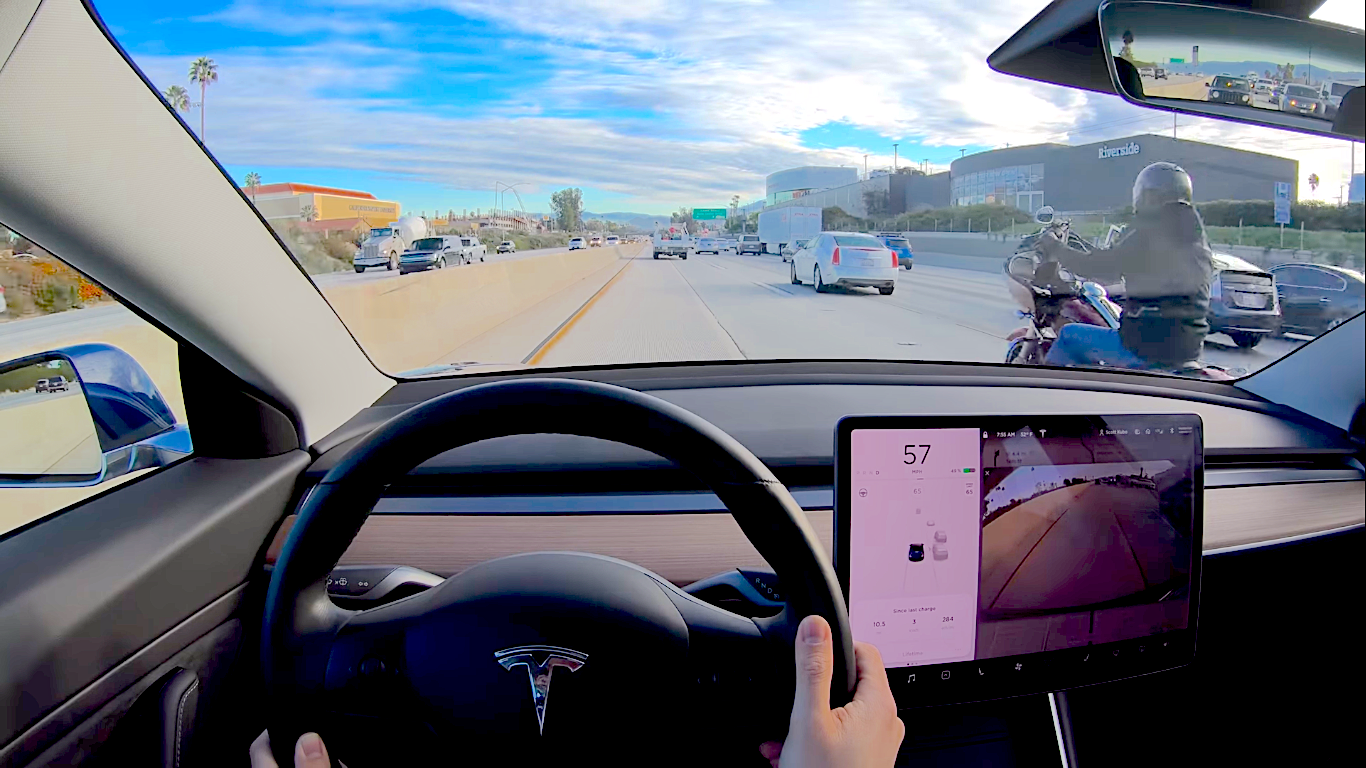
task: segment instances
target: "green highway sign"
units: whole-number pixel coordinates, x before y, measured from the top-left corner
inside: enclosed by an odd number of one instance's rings
[[[1169,63],[1178,64],[1185,63],[1185,58],[1170,58]]]
[[[726,220],[726,209],[722,208],[717,209],[695,208],[693,211],[693,219],[698,221],[711,220]]]

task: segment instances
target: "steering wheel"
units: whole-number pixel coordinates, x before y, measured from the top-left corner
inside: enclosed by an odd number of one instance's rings
[[[804,616],[818,613],[830,622],[835,647],[832,703],[847,703],[857,681],[849,623],[837,578],[801,508],[763,463],[724,431],[682,408],[634,390],[588,381],[533,379],[471,386],[428,401],[399,414],[361,440],[306,496],[272,572],[265,603],[261,647],[271,743],[281,765],[291,765],[294,742],[304,731],[319,731],[333,756],[351,765],[448,764],[464,756],[496,755],[496,764],[697,764],[708,747],[755,759],[761,738],[781,738],[792,702],[795,628]],[[328,598],[326,579],[389,484],[441,452],[491,438],[532,433],[570,434],[624,443],[672,460],[710,486],[779,577],[787,605],[773,618],[749,619],[700,601],[647,570],[617,559],[576,552],[541,552],[504,557],[476,565],[419,594],[370,610],[350,612]]]

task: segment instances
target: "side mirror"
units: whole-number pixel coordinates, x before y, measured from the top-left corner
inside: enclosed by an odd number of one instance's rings
[[[138,470],[165,466],[193,452],[188,426],[178,423],[161,393],[141,366],[125,352],[108,344],[93,343],[62,348],[0,364],[0,444],[0,488],[93,486]]]
[[[1366,69],[1366,38],[1361,31],[1338,25],[1217,6],[1131,0],[1110,0],[1099,7],[1099,27],[1114,88],[1128,101],[1141,105],[1316,134],[1363,139],[1363,74]],[[1154,77],[1154,64],[1167,67],[1162,80]]]
[[[1055,212],[1051,206],[1045,205],[1038,209],[1034,216],[1035,222],[1042,224],[1051,224],[1054,218]]]

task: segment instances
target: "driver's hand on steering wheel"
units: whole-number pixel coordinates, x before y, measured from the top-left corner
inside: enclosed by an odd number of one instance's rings
[[[326,749],[319,735],[315,733],[305,733],[297,740],[294,752],[294,768],[330,768],[331,763]],[[250,768],[280,768],[273,757],[268,732],[264,731],[250,746]]]
[[[1049,257],[1058,249],[1065,247],[1061,239],[1055,231],[1050,227],[1041,232],[1035,240],[1035,248],[1046,257]]]
[[[830,626],[824,618],[810,615],[799,624],[795,645],[797,678],[794,702],[786,741],[764,743],[758,749],[774,768],[888,768],[893,765],[906,729],[899,717],[880,653],[872,644],[855,642],[857,682],[853,700],[845,706],[833,709],[828,706],[834,663]],[[319,735],[308,732],[298,739],[294,752],[294,768],[330,768],[329,757]],[[280,768],[272,755],[268,734],[265,730],[250,746],[251,768]]]
[[[876,647],[867,643],[855,643],[857,682],[853,700],[845,706],[833,709],[829,706],[834,660],[830,626],[824,618],[812,615],[805,618],[799,626],[795,643],[796,665],[796,693],[787,736],[783,743],[766,742],[758,749],[774,768],[891,768],[905,733],[905,725],[899,718],[882,659]]]

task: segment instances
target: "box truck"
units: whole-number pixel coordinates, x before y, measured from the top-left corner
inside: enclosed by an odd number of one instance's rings
[[[768,254],[780,254],[784,246],[798,240],[807,240],[819,234],[822,227],[822,209],[817,207],[807,207],[791,206],[767,210],[760,213],[758,221],[759,240]]]

